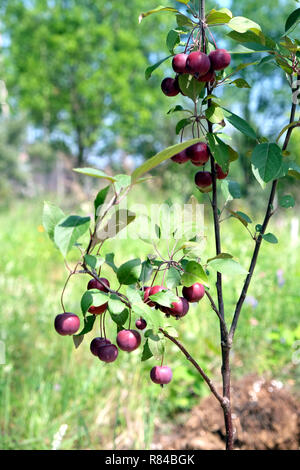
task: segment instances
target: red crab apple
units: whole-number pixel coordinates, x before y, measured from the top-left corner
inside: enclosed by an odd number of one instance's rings
[[[199,142],[199,143],[194,144],[186,149],[186,153],[187,155],[191,160],[193,164],[198,165],[204,165],[209,159],[209,150],[207,144],[203,142]]]
[[[172,371],[170,367],[166,366],[156,366],[151,369],[150,373],[150,377],[152,381],[156,384],[164,385],[169,383],[172,379]]]
[[[186,150],[184,150],[180,152],[172,157],[171,156],[171,160],[177,163],[181,164],[186,162],[189,161],[189,158],[186,153]]]
[[[178,83],[178,80],[168,77],[164,79],[161,84],[161,88],[164,94],[169,97],[176,96],[180,91]]]
[[[112,343],[107,339],[102,337],[97,337],[93,339],[90,344],[90,350],[93,355],[98,356],[99,349],[105,345],[110,344]]]
[[[201,76],[200,76],[196,79],[200,82],[210,82],[214,81],[215,78],[215,74],[213,70],[209,70],[205,75]]]
[[[125,329],[118,332],[117,337],[117,344],[121,350],[129,352],[131,352],[138,348],[141,342],[141,337],[139,332],[135,330],[125,330]]]
[[[211,63],[211,67],[212,69],[217,71],[225,69],[230,63],[231,61],[231,56],[229,52],[227,50],[223,49],[217,49],[209,53],[209,59]]]
[[[198,51],[194,51],[189,54],[186,63],[186,67],[189,73],[193,74],[197,73],[200,76],[204,75],[209,71],[211,67],[210,60],[207,55],[202,52]]]
[[[187,73],[186,64],[186,60],[187,62],[188,55],[184,53],[179,53],[181,54],[178,54],[173,57],[172,64],[173,70],[177,73]]]
[[[137,319],[135,323],[136,328],[140,330],[144,330],[146,328],[147,324],[147,322],[142,318],[138,319]]]
[[[212,177],[210,172],[206,171],[200,171],[196,173],[195,178],[195,183],[200,189],[204,189],[209,188],[212,184]]]
[[[103,346],[98,349],[98,356],[101,361],[108,363],[113,362],[117,359],[118,353],[118,348],[113,344],[108,344]]]
[[[228,175],[228,170],[225,174],[223,171],[221,167],[217,164],[216,165],[216,173],[217,179],[225,179]]]
[[[157,306],[155,305],[157,304],[149,299],[150,294],[151,295],[153,295],[165,289],[165,287],[163,286],[155,285],[157,286],[148,287],[145,289],[144,296],[144,302],[145,302],[151,307]]]
[[[205,290],[204,286],[200,283],[194,283],[192,286],[188,287],[183,287],[183,288],[182,292],[184,297],[188,302],[192,303],[197,302],[202,299],[205,294]]]
[[[172,302],[172,307],[168,308],[168,313],[173,316],[177,318],[180,318],[186,315],[189,309],[189,304],[185,297],[179,297],[179,300],[175,302]]]
[[[102,282],[101,284],[98,280],[94,279],[91,279],[88,283],[87,288],[88,290],[95,289],[96,289],[103,292],[108,292],[108,290],[106,289],[110,287],[110,285],[109,281],[105,278],[99,278]],[[108,304],[108,302],[105,303],[99,306],[91,306],[87,311],[93,314],[96,315],[102,314],[107,308]],[[103,286],[102,283],[108,287],[106,288],[106,287]]]
[[[68,312],[66,312],[58,315],[55,317],[54,326],[57,333],[63,336],[75,334],[78,330],[80,326],[80,321],[79,317],[75,314]]]

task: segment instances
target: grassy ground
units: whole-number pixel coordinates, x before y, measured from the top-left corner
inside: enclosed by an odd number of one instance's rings
[[[66,274],[61,257],[40,227],[42,204],[31,202],[14,203],[9,209],[0,213],[1,245],[0,292],[1,312],[0,337],[6,346],[6,364],[0,366],[0,447],[7,449],[50,449],[60,444],[62,449],[149,448],[156,419],[167,419],[177,411],[190,408],[199,397],[207,393],[201,379],[170,345],[167,351],[167,362],[174,369],[174,381],[163,389],[150,383],[149,370],[156,363],[153,359],[141,365],[139,350],[131,354],[120,353],[117,362],[106,366],[90,354],[87,339],[75,352],[71,338],[58,337],[53,328],[54,315],[61,312],[59,297]],[[299,380],[299,369],[293,360],[300,334],[298,323],[300,264],[299,243],[291,240],[289,219],[271,227],[279,239],[279,245],[264,244],[248,299],[239,324],[233,356],[235,377],[251,372],[268,373],[279,378],[288,379],[296,385]],[[204,299],[197,307],[193,308],[180,324],[180,337],[206,370],[214,377],[219,373],[218,325],[214,314]],[[248,266],[251,240],[238,221],[226,221],[223,228],[225,252],[230,252],[238,257],[243,265]],[[118,243],[110,241],[104,251],[115,252],[117,265],[128,259],[149,253],[149,246],[133,241],[124,240]],[[67,288],[65,303],[69,311],[79,312],[79,302],[87,280],[77,276]],[[226,313],[230,317],[242,280],[228,278],[225,282]],[[207,220],[208,256],[213,255],[213,237]],[[285,283],[280,287],[276,272],[281,269]],[[114,326],[110,325],[110,336],[115,336]],[[105,275],[110,276],[110,268],[106,268]]]

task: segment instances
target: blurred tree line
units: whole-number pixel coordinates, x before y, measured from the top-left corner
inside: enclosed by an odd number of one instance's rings
[[[149,16],[140,26],[137,21],[139,13],[157,6],[154,1],[134,0],[128,2],[93,0],[2,0],[0,7],[2,46],[1,50],[0,77],[5,81],[11,113],[1,119],[0,167],[2,176],[22,186],[26,168],[20,156],[25,150],[34,171],[48,173],[56,160],[57,151],[73,157],[73,167],[88,164],[110,165],[115,170],[129,155],[133,163],[151,156],[165,146],[176,143],[178,138],[174,135],[174,117],[165,115],[174,102],[162,95],[160,88],[161,79],[170,69],[170,61],[155,72],[148,82],[143,76],[147,66],[168,55],[165,39],[167,31],[174,27],[172,15],[167,14]],[[249,67],[240,73],[253,87],[238,91],[239,100],[236,112],[252,120],[261,135],[274,136],[286,122],[289,105],[288,89],[281,71],[266,65],[262,67]],[[277,39],[282,34],[285,20],[296,4],[294,0],[266,0],[262,3],[258,0],[243,2],[236,0],[207,1],[207,8],[229,7],[237,15],[247,16],[260,24],[267,35]],[[249,167],[250,142],[239,134],[234,139],[240,158],[235,170],[243,177],[245,192],[253,181]],[[227,87],[224,96],[227,105],[232,108],[231,103],[236,103],[237,90]],[[172,185],[172,175],[183,170],[173,165],[167,168],[165,185]],[[220,27],[217,31],[217,41],[230,49],[232,45],[227,40]],[[255,53],[247,57],[234,53],[233,64],[256,59]],[[296,154],[299,149],[299,138],[294,137],[290,146]],[[187,167],[186,179],[192,180],[193,168]],[[168,3],[180,6],[173,0]]]

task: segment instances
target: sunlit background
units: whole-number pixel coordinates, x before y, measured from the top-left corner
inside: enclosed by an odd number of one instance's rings
[[[175,133],[176,116],[166,113],[176,103],[185,104],[185,98],[166,98],[160,88],[161,79],[171,73],[169,60],[157,69],[149,80],[145,80],[145,68],[169,54],[165,40],[167,32],[174,27],[174,17],[168,13],[150,16],[139,25],[138,15],[158,5],[154,0],[133,0],[129,2],[94,0],[2,0],[0,7],[0,239],[1,253],[0,276],[0,339],[5,347],[5,359],[0,367],[0,448],[5,449],[139,449],[158,447],[161,434],[174,432],[173,428],[208,392],[199,375],[171,345],[167,350],[167,361],[174,371],[174,380],[164,390],[150,382],[149,373],[156,360],[140,363],[140,351],[120,355],[115,363],[106,365],[90,354],[88,338],[76,351],[71,338],[58,337],[53,328],[53,318],[61,312],[60,295],[67,274],[62,257],[49,240],[42,226],[42,208],[44,199],[55,202],[67,213],[91,214],[93,210],[93,200],[102,183],[87,177],[78,177],[71,169],[80,166],[95,166],[109,173],[131,173],[134,168],[163,148],[179,141]],[[279,240],[277,245],[264,243],[238,328],[232,362],[233,379],[237,382],[249,375],[277,381],[293,395],[299,395],[300,332],[299,321],[300,244],[298,207],[300,196],[298,181],[288,176],[279,183],[278,195],[291,194],[297,202],[295,208],[279,210],[272,220],[270,230]],[[267,63],[259,67],[249,67],[239,72],[252,88],[217,90],[226,107],[248,120],[259,135],[274,139],[289,119],[290,91],[282,70]],[[132,191],[129,201],[148,204],[166,201],[186,202],[193,193],[205,206],[205,231],[208,241],[206,256],[214,256],[214,237],[207,196],[199,194],[193,183],[196,170],[190,162],[183,167],[169,161],[152,172],[154,177]],[[220,383],[219,325],[205,298],[179,323],[180,337],[207,372]],[[243,198],[232,202],[231,208],[248,213],[254,224],[261,223],[269,189],[263,191],[251,173],[250,160],[253,142],[229,127],[233,147],[239,152],[239,160],[231,164],[230,177],[240,183]],[[264,32],[275,40],[282,34],[286,17],[298,4],[293,0],[246,0],[207,1],[207,8],[228,6],[235,14],[248,17],[261,25]],[[232,253],[247,269],[254,243],[238,220],[229,219],[222,222],[223,251]],[[114,252],[117,265],[131,258],[145,257],[151,248],[141,241],[131,240],[112,241],[104,243],[103,253]],[[75,275],[67,290],[65,301],[68,310],[80,314],[80,299],[88,280]],[[227,319],[231,317],[242,283],[240,278],[225,277],[224,286]],[[300,163],[300,132],[295,130],[289,146],[290,158]],[[232,51],[237,46],[226,37],[226,28],[221,27],[216,30],[216,42]],[[233,55],[233,65],[255,61],[261,54]],[[102,273],[114,283],[111,269],[106,267]],[[76,261],[77,252],[73,250],[68,261]],[[110,336],[115,337],[115,326],[109,325]]]

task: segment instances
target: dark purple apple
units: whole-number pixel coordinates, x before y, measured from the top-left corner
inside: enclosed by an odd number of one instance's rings
[[[231,56],[229,52],[227,50],[223,49],[217,49],[209,53],[209,59],[211,63],[211,67],[212,69],[217,71],[225,69],[230,63],[231,61]]]
[[[205,75],[201,76],[200,76],[196,79],[200,82],[211,82],[215,80],[215,75],[214,71],[208,71]]]
[[[205,290],[204,286],[200,283],[194,283],[192,286],[188,287],[183,287],[182,293],[184,297],[188,302],[192,303],[197,302],[202,299],[205,294]]]
[[[142,318],[138,319],[137,319],[135,323],[136,328],[140,330],[144,330],[146,328],[147,324],[146,320],[145,320]]]
[[[63,336],[75,334],[78,330],[80,326],[80,321],[79,317],[75,314],[68,312],[66,312],[58,315],[55,317],[54,326],[57,333]]]
[[[171,160],[177,163],[181,164],[186,162],[189,161],[189,158],[186,153],[186,150],[184,150],[180,152],[172,157],[171,156]]]
[[[125,329],[118,332],[117,337],[117,344],[121,350],[129,352],[131,352],[138,348],[141,342],[141,337],[139,332],[135,330],[125,330]]]
[[[173,316],[177,318],[180,318],[186,315],[189,309],[189,304],[187,300],[183,297],[179,297],[179,300],[175,302],[172,302],[172,307],[168,308],[168,313]]]
[[[169,97],[176,96],[180,91],[178,83],[178,80],[168,77],[164,79],[161,84],[161,88],[164,94]]]
[[[169,383],[172,379],[172,371],[170,367],[166,366],[156,366],[151,369],[150,373],[150,377],[152,381],[156,384],[164,385]]]
[[[101,361],[108,363],[113,362],[117,359],[118,353],[118,349],[115,345],[111,344],[108,344],[103,346],[98,349],[98,356]]]
[[[98,356],[99,349],[105,345],[110,344],[112,343],[107,339],[102,337],[97,337],[93,339],[90,344],[90,350],[93,355]]]
[[[193,164],[197,165],[204,165],[209,159],[209,150],[207,144],[204,142],[200,142],[195,144],[194,144],[186,149],[186,153],[188,157],[189,157]]]
[[[188,55],[183,53],[179,53],[181,54],[178,54],[173,57],[172,64],[173,70],[177,73],[187,73],[186,64],[186,60],[187,62]]]
[[[221,167],[217,164],[216,165],[216,175],[217,179],[225,179],[228,175],[228,170],[225,174],[223,171]]]
[[[189,73],[194,74],[198,73],[200,77],[204,75],[209,71],[211,67],[210,60],[206,54],[202,52],[198,51],[194,51],[189,54],[186,63],[186,67]]]
[[[210,172],[206,171],[199,171],[201,172],[197,172],[195,176],[195,183],[200,189],[204,189],[209,188],[212,184],[212,177]]]

